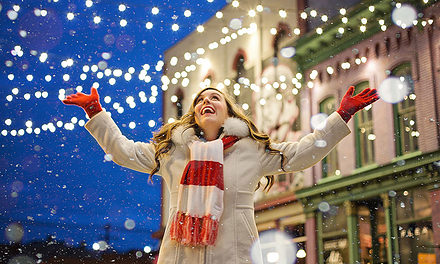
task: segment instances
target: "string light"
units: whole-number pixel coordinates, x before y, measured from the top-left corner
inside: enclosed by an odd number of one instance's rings
[[[151,11],[153,15],[157,15],[159,13],[159,9],[157,7],[153,7]]]
[[[126,5],[122,4],[120,4],[118,8],[120,12],[124,12],[126,9]]]
[[[285,10],[281,9],[280,11],[279,9],[279,13],[280,17],[285,18],[287,17],[287,12]]]
[[[175,31],[179,30],[179,25],[177,24],[173,24],[172,26],[172,30]]]

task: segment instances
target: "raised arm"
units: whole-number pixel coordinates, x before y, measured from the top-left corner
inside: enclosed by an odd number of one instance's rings
[[[96,88],[91,88],[91,94],[78,93],[67,96],[63,103],[82,107],[91,119],[86,123],[85,127],[97,141],[106,154],[110,154],[114,162],[119,165],[138,171],[149,173],[155,165],[154,155],[155,151],[153,144],[140,142],[135,142],[126,138],[106,111],[103,111],[99,102],[99,96]]]
[[[284,155],[285,159],[284,164],[284,168],[286,172],[290,172],[303,170],[312,166],[323,159],[342,139],[350,133],[350,129],[346,124],[355,113],[363,108],[379,99],[376,89],[372,89],[368,88],[364,90],[357,95],[353,96],[354,88],[352,85],[342,99],[340,106],[337,111],[330,115],[325,122],[325,126],[321,129],[315,129],[314,132],[307,135],[298,142],[293,142],[273,143],[272,147],[281,151]],[[281,168],[281,160],[280,155],[273,155],[261,149],[261,162],[264,175],[285,173]]]

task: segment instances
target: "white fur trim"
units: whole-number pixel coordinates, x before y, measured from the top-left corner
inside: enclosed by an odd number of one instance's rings
[[[242,120],[238,118],[230,117],[229,118],[225,120],[223,127],[224,127],[224,133],[227,135],[237,136],[241,138],[249,136],[249,129],[246,123]]]
[[[191,141],[196,139],[195,132],[193,128],[190,128],[186,129],[182,126],[177,126],[172,133],[172,141],[177,144],[187,144]]]
[[[224,134],[227,135],[236,136],[241,138],[246,137],[250,135],[248,126],[244,121],[238,118],[230,117],[225,120],[223,127],[224,127]],[[172,135],[172,140],[175,144],[186,145],[192,141],[197,140],[197,136],[195,134],[194,128],[190,128],[186,129],[182,126],[178,126],[173,130]]]

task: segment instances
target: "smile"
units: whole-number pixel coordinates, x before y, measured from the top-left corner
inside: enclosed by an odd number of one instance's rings
[[[214,114],[215,112],[214,108],[210,106],[206,106],[204,107],[203,107],[201,111],[201,115],[210,114]]]

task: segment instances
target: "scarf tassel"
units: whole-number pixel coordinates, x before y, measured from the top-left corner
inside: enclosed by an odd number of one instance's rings
[[[170,232],[171,239],[176,241],[184,245],[196,246],[199,245],[203,246],[210,245],[214,245],[217,237],[219,221],[212,219],[211,215],[203,216],[202,218],[188,215],[182,212],[178,212],[171,223]]]

